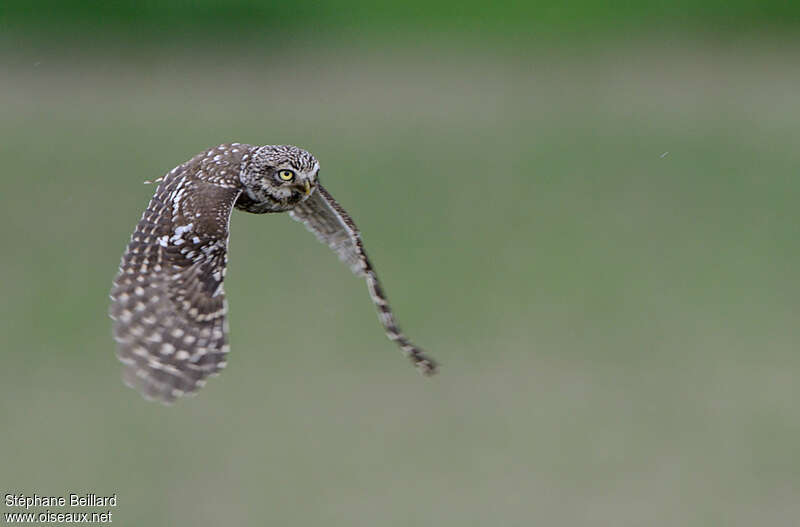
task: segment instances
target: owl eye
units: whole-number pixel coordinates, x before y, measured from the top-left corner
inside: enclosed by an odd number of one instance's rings
[[[278,177],[281,181],[287,181],[285,182],[291,181],[295,178],[295,174],[292,170],[284,169],[282,170],[281,170],[277,173]]]

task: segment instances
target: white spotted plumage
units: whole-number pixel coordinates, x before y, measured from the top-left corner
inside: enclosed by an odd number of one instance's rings
[[[160,184],[131,237],[112,288],[110,314],[114,322],[114,335],[125,381],[149,398],[170,402],[203,386],[207,377],[220,371],[227,364],[228,342],[227,304],[223,283],[226,271],[230,216],[234,207],[252,213],[290,212],[291,217],[302,222],[345,261],[357,275],[365,277],[370,294],[389,339],[396,342],[424,374],[436,371],[436,364],[406,338],[398,327],[374,270],[366,255],[358,230],[350,217],[318,182],[319,164],[311,154],[293,145],[257,146],[232,143],[209,148],[156,180]],[[276,178],[277,171],[292,171],[289,181]]]

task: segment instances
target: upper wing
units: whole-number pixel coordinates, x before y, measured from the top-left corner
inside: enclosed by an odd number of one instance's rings
[[[170,402],[182,394],[193,392],[204,384],[204,378],[224,368],[228,351],[227,336],[226,305],[223,282],[227,260],[228,226],[233,205],[242,189],[218,180],[212,183],[199,178],[190,163],[171,172],[161,183],[138,224],[123,257],[111,293],[112,303],[110,309],[119,358],[125,365],[123,375],[126,382],[147,397]]]
[[[420,349],[408,340],[398,326],[385,294],[372,265],[365,252],[359,231],[351,218],[322,186],[318,185],[317,190],[305,201],[299,204],[289,213],[292,218],[305,224],[308,230],[315,234],[318,239],[331,247],[356,275],[365,277],[370,294],[388,338],[398,344],[402,350],[424,374],[436,373],[437,364]]]

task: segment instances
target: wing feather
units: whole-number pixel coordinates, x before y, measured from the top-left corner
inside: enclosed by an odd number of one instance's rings
[[[229,219],[234,203],[242,190],[236,186],[209,182],[198,176],[198,161],[179,166],[162,180],[134,232],[122,258],[119,272],[112,287],[110,312],[118,357],[124,364],[123,377],[127,384],[137,389],[147,398],[170,402],[182,395],[194,392],[205,383],[205,379],[225,367],[228,348],[227,306],[223,286],[227,257]]]
[[[376,308],[378,316],[388,338],[396,343],[423,374],[434,374],[438,368],[436,362],[426,355],[424,351],[415,345],[407,338],[399,327],[376,273],[364,249],[360,233],[351,217],[333,198],[323,186],[319,185],[314,193],[306,200],[295,207],[289,214],[295,220],[303,223],[310,232],[336,252],[340,259],[347,264],[356,275],[365,278],[372,301]]]

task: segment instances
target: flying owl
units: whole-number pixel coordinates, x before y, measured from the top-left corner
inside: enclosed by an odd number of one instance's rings
[[[156,181],[159,185],[135,230],[124,254],[112,288],[110,312],[119,360],[123,363],[123,379],[147,398],[170,402],[203,386],[207,377],[226,367],[228,350],[227,306],[223,284],[226,272],[230,218],[233,208],[256,214],[287,212],[336,252],[355,274],[364,278],[387,337],[396,343],[423,374],[435,373],[437,364],[406,338],[397,323],[372,265],[366,254],[358,229],[351,218],[319,182],[319,163],[310,153],[293,145],[259,146],[232,143],[210,148],[177,167]]]

